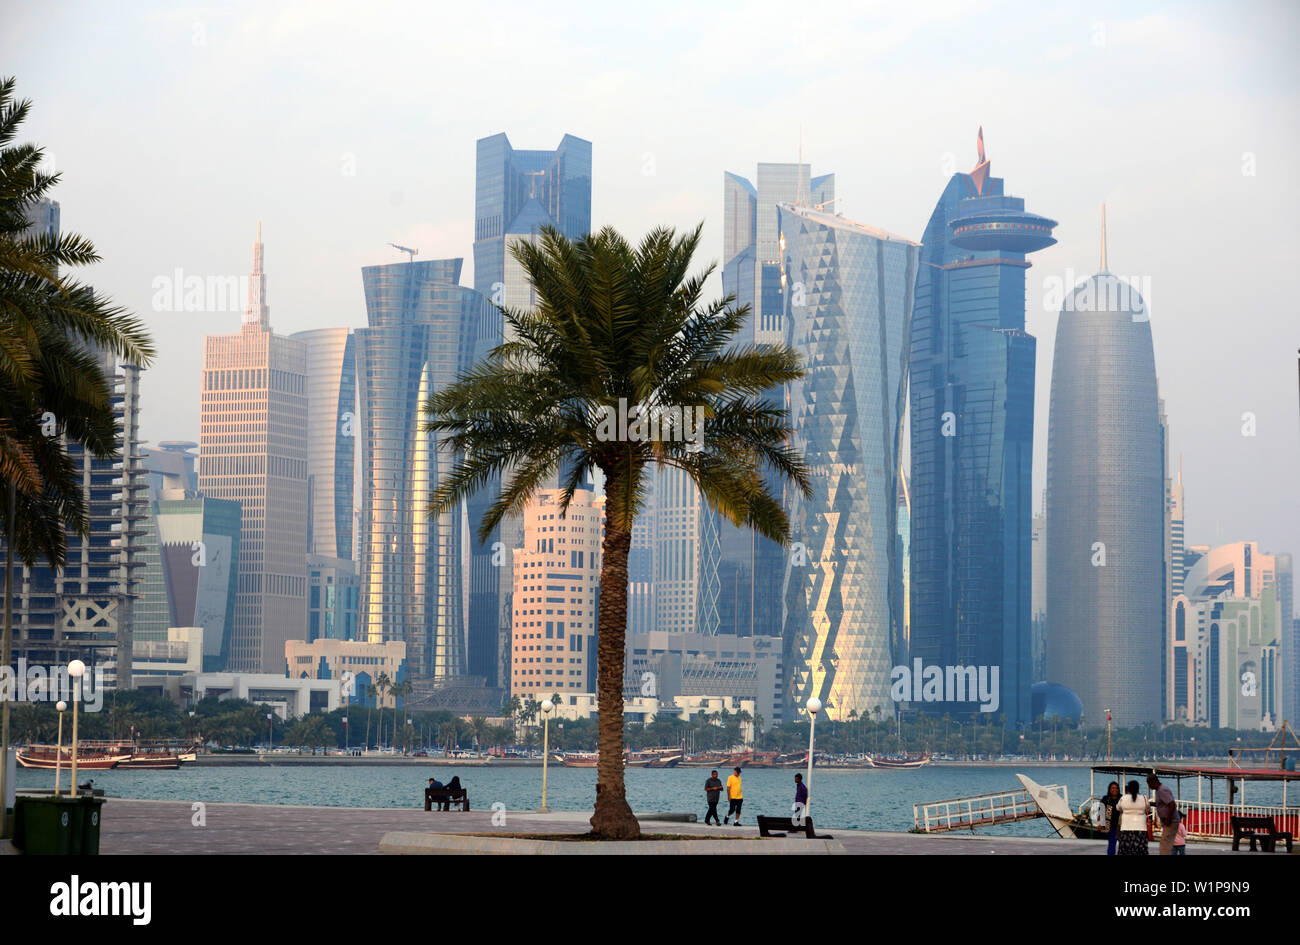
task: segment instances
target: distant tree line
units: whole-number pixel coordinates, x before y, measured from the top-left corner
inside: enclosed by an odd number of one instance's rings
[[[245,749],[269,744],[307,750],[390,747],[402,751],[455,749],[484,752],[514,747],[541,748],[543,718],[540,701],[512,698],[500,708],[501,725],[480,716],[465,719],[446,711],[408,711],[399,708],[358,705],[282,720],[265,706],[238,699],[205,698],[186,711],[166,697],[138,691],[120,691],[107,695],[101,712],[80,712],[79,735],[87,739],[117,739],[201,741],[217,749]],[[915,714],[898,720],[879,711],[845,721],[818,720],[817,751],[840,755],[926,753],[961,759],[1012,758],[1106,760],[1106,726],[1082,726],[1071,720],[1039,718],[1032,726],[1009,726],[1005,715],[981,715],[973,719]],[[630,722],[624,728],[628,748],[684,747],[693,751],[724,751],[746,747],[789,753],[807,750],[809,723],[800,720],[773,727],[750,740],[749,733],[764,727],[763,717],[725,711],[695,715],[689,722],[665,715],[648,723]],[[1111,730],[1111,758],[1141,760],[1226,757],[1230,749],[1265,747],[1274,736],[1270,733],[1150,724]],[[51,703],[12,703],[14,742],[52,743],[57,736],[58,713]],[[597,744],[597,719],[562,719],[552,715],[548,743],[556,751],[593,751]]]

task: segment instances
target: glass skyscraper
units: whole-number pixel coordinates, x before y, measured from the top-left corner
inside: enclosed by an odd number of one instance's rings
[[[926,667],[989,667],[999,667],[999,712],[1015,723],[1031,722],[1031,488],[1036,340],[1025,331],[1025,255],[1053,244],[1055,221],[1027,212],[1021,199],[1004,195],[1003,180],[991,176],[980,131],[976,169],[952,175],[925,229],[911,336],[911,492],[912,500],[910,658]],[[961,715],[979,711],[979,701],[918,701],[912,705],[935,713]]]
[[[788,387],[794,444],[810,466],[813,494],[805,499],[796,492],[791,511],[792,545],[787,552],[785,660],[789,698],[797,712],[813,695],[822,701],[828,718],[841,721],[890,706],[890,675],[903,626],[901,543],[898,539],[901,449],[908,365],[908,336],[920,246],[916,242],[827,213],[791,204],[778,206],[789,344],[804,356],[806,376]]]
[[[1149,315],[1139,293],[1107,271],[1103,252],[1102,271],[1070,291],[1058,320],[1051,383],[1047,484],[1047,680],[1069,687],[1081,700],[1086,719],[1101,721],[1108,710],[1117,725],[1128,726],[1160,721],[1165,715],[1161,687],[1166,606],[1165,449]]]
[[[413,676],[442,681],[466,675],[466,601],[468,576],[469,534],[463,506],[434,519],[428,515],[429,500],[442,478],[453,470],[457,457],[440,449],[435,435],[424,431],[423,405],[432,394],[454,382],[468,366],[476,328],[487,316],[488,301],[472,289],[459,285],[461,259],[418,261],[362,268],[369,327],[354,332],[361,442],[361,485],[358,552],[361,587],[361,638],[373,643],[401,641],[407,644],[407,666]]]
[[[724,173],[724,241],[722,278],[724,294],[734,296],[736,306],[749,306],[752,315],[734,341],[737,345],[786,342],[786,331],[778,211],[779,204],[829,204],[834,198],[835,177],[832,173],[813,177],[808,163],[761,163],[757,165],[757,185],[734,173]],[[785,548],[749,529],[736,527],[702,504],[699,530],[701,591],[700,633],[718,632],[746,636],[780,636],[783,632],[781,591],[786,567]],[[769,478],[768,487],[779,500],[784,484]],[[784,405],[784,390],[773,390],[767,395],[779,405]]]
[[[350,328],[338,327],[296,332],[291,337],[307,344],[308,444],[308,553],[347,561],[353,559],[353,516],[354,460],[357,429],[356,412],[356,373],[354,341]]]
[[[586,236],[591,228],[592,142],[566,134],[554,150],[515,150],[504,133],[477,140],[476,153],[474,288],[490,303],[472,330],[470,364],[476,362],[504,340],[504,319],[496,306],[525,310],[535,303],[533,290],[525,272],[511,254],[511,246],[522,241],[535,242],[543,225],[553,226],[571,240]],[[499,493],[499,482],[483,488],[467,502],[472,560],[469,584],[467,669],[470,676],[482,678],[489,686],[506,684],[509,676],[512,579],[511,549],[523,545],[523,517],[507,517],[485,543],[477,540],[479,522]]]

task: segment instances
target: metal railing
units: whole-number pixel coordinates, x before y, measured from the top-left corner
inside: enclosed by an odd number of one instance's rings
[[[1273,817],[1275,830],[1293,833],[1293,837],[1300,837],[1300,808],[1295,806],[1211,803],[1180,799],[1178,804],[1186,819],[1186,833],[1189,838],[1231,840],[1233,835],[1231,823],[1231,816]],[[1155,821],[1155,831],[1160,832],[1160,824]]]
[[[915,829],[928,833],[966,829],[1038,818],[1043,815],[1031,794],[1023,789],[913,805]],[[1068,790],[1062,785],[1048,785],[1045,789],[1059,793],[1068,808]]]

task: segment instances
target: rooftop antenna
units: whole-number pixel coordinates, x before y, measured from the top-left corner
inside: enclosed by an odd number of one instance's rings
[[[1103,273],[1108,272],[1107,249],[1107,236],[1106,213],[1105,203],[1103,201],[1102,210],[1101,254],[1101,270]]]
[[[798,183],[797,181],[796,206],[806,206],[807,202],[808,188],[805,188],[804,177],[804,167],[802,159],[802,124],[799,128],[798,158],[797,169]]]
[[[419,250],[417,249],[413,249],[390,242],[389,245],[400,251],[408,254],[408,262],[413,262],[414,256],[418,254]]]

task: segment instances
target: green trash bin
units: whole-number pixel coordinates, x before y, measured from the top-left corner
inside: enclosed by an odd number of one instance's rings
[[[98,855],[99,851],[101,818],[104,798],[86,795],[78,798],[81,803],[80,817],[81,837],[81,848],[79,852],[85,855]]]
[[[29,855],[68,855],[81,853],[84,843],[82,835],[84,828],[82,812],[86,809],[79,798],[44,796],[18,796],[15,801],[14,844]]]

